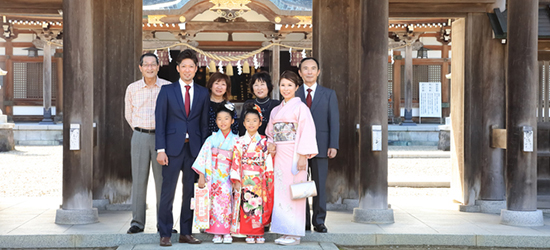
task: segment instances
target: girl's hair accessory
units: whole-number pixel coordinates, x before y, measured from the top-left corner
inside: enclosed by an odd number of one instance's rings
[[[254,104],[253,109],[257,111],[260,117],[260,120],[263,120],[263,115],[260,107],[256,104]]]
[[[231,111],[234,111],[235,109],[235,105],[233,103],[229,102],[228,102],[224,105],[225,107],[226,108]]]

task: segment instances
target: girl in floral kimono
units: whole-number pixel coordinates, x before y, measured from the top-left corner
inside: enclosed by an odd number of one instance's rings
[[[230,131],[235,112],[234,104],[226,103],[218,108],[216,112],[216,121],[219,131],[214,133],[208,137],[203,146],[192,167],[199,176],[198,186],[201,188],[208,187],[210,194],[210,201],[209,218],[210,216],[209,228],[204,231],[215,235],[213,239],[213,243],[232,243],[232,238],[230,234],[230,227],[232,215],[231,193],[232,189],[229,174],[232,161],[234,144],[238,136]]]
[[[258,129],[261,125],[262,115],[260,107],[252,103],[248,103],[244,108],[244,120],[243,124],[247,130],[244,136],[240,137],[235,144],[233,152],[233,164],[230,172],[233,183],[234,190],[236,190],[236,203],[232,225],[232,232],[236,234],[247,235],[246,243],[264,243],[264,226],[269,224],[273,204],[272,200],[273,194],[273,162],[271,157],[267,151],[267,138],[258,134]]]
[[[279,88],[284,101],[272,110],[266,132],[269,139],[269,152],[275,154],[274,161],[274,203],[271,227],[271,232],[284,235],[275,240],[275,244],[290,245],[295,245],[300,243],[301,236],[305,236],[305,229],[306,199],[292,200],[290,186],[295,183],[307,181],[307,160],[318,154],[315,125],[309,109],[295,93],[300,85],[299,77],[293,71],[285,71],[280,77]]]

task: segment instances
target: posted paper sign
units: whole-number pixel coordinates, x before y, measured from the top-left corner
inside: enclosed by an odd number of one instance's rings
[[[441,117],[441,82],[419,82],[419,116],[422,117],[437,117],[437,118]]]
[[[70,124],[70,139],[69,137],[70,143],[70,150],[80,150],[80,124]]]
[[[209,210],[210,206],[209,197],[209,192],[208,188],[199,188],[197,183],[195,183],[194,190],[194,224],[195,228],[200,229],[209,229]]]

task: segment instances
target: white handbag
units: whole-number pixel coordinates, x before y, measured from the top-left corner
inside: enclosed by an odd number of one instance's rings
[[[291,185],[290,184],[291,196],[293,200],[302,199],[309,197],[312,197],[317,196],[317,192],[315,182],[313,181],[305,181],[307,182],[295,183]]]

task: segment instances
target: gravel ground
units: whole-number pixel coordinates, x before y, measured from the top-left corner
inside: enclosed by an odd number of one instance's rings
[[[16,151],[0,152],[0,197],[62,197],[62,146],[16,146]],[[389,177],[408,177],[412,178],[427,177],[432,177],[436,176],[449,178],[451,174],[450,159],[446,158],[430,159],[406,159],[392,158],[388,160],[388,169]],[[450,193],[448,188],[401,188],[389,187],[389,196],[446,196]],[[437,147],[427,147],[390,146],[390,151],[403,151],[408,150],[421,151],[437,151]]]
[[[0,152],[0,197],[61,197],[62,177],[62,158],[63,146],[16,146],[16,150],[7,152]]]

